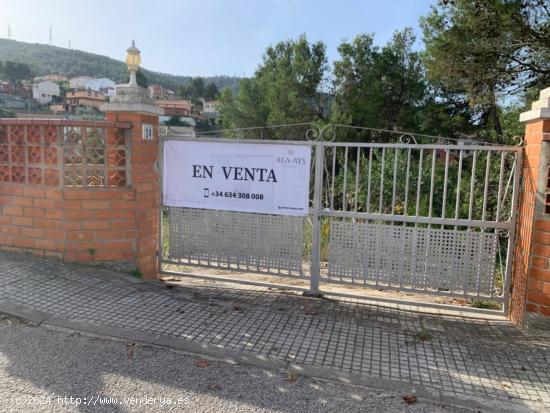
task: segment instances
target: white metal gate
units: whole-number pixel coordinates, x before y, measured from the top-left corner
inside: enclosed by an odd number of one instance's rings
[[[346,143],[333,141],[340,125],[329,125],[322,129],[315,128],[305,131],[306,140],[249,139],[243,131],[236,137],[184,137],[167,134],[164,140],[222,141],[235,143],[309,144],[313,151],[310,192],[310,213],[307,218],[276,215],[168,207],[163,222],[161,272],[171,273],[165,265],[189,265],[305,279],[309,280],[310,294],[322,293],[323,284],[335,283],[493,301],[503,303],[503,312],[507,311],[522,155],[521,146],[505,146],[390,132],[366,128],[354,128],[358,139],[366,139],[361,134],[369,133],[370,142]],[[265,129],[244,131],[261,137]],[[430,143],[417,143],[426,139]]]

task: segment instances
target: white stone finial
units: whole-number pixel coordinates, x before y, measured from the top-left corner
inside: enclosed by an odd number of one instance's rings
[[[520,122],[527,122],[542,119],[550,119],[550,87],[540,90],[539,99],[532,103],[531,110],[520,114]]]

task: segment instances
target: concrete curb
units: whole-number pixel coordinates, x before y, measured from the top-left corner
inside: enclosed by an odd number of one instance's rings
[[[45,321],[51,317],[49,314],[27,307],[22,306],[5,299],[0,299],[0,312],[29,322],[37,324],[41,324]]]
[[[203,355],[223,362],[244,364],[260,368],[274,370],[347,384],[403,394],[413,394],[420,398],[432,401],[447,403],[456,406],[496,413],[536,413],[544,411],[545,406],[532,404],[528,406],[520,402],[493,400],[467,395],[461,397],[410,383],[388,380],[377,377],[344,372],[330,368],[306,365],[288,362],[267,356],[237,351],[209,344],[204,344],[175,337],[155,334],[112,326],[94,324],[72,320],[62,317],[54,317],[46,313],[27,307],[21,306],[4,299],[0,299],[0,312],[21,319],[55,330],[78,332],[88,335],[119,340],[137,342],[156,347],[175,350],[194,355]]]

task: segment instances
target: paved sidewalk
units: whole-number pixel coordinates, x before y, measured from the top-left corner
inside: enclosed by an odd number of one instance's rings
[[[387,389],[416,393],[420,397],[428,397],[494,411],[545,411],[550,408],[550,332],[520,331],[506,321],[428,314],[349,301],[307,298],[253,287],[235,288],[190,285],[174,288],[158,282],[146,282],[112,271],[19,255],[0,253],[0,311],[18,312],[47,326],[66,327],[152,343],[262,365]]]

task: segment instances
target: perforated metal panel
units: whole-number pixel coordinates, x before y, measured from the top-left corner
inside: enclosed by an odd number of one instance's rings
[[[503,303],[502,311],[507,312],[511,287],[511,274],[522,163],[522,147],[457,142],[400,134],[399,144],[376,134],[360,143],[333,142],[337,125],[327,125],[321,130],[310,129],[305,135],[311,140],[301,142],[312,146],[314,163],[311,168],[309,221],[312,225],[304,231],[304,218],[232,212],[170,208],[169,247],[164,243],[162,264],[177,264],[164,270],[169,274],[177,273],[178,264],[186,264],[185,275],[195,271],[186,266],[203,266],[265,274],[286,275],[307,279],[311,294],[321,293],[324,285],[342,283],[374,288],[395,289],[450,297],[473,298]],[[228,142],[238,145],[240,141],[215,134],[215,138],[166,136],[165,140]],[[262,139],[247,139],[247,144],[287,144],[296,142]],[[231,281],[259,284],[264,282],[254,277],[244,280],[242,274]],[[201,278],[222,275],[224,279],[231,279],[231,275],[213,273],[195,275]],[[255,128],[234,136],[255,138]],[[364,133],[369,128],[359,128],[357,132]],[[161,233],[160,242],[167,241]],[[423,300],[415,296],[414,302]]]
[[[454,292],[464,292],[490,296],[494,294],[495,265],[497,249],[497,234],[493,232],[466,231],[419,228],[394,225],[384,225],[347,222],[334,220],[331,222],[328,272],[328,279],[359,283],[373,283],[380,285],[397,286],[416,289],[444,290]]]
[[[253,271],[274,273],[283,275],[302,276],[302,261],[304,222],[304,217],[285,216],[170,207],[169,212],[169,259],[195,261],[200,264],[216,267],[226,267]]]

